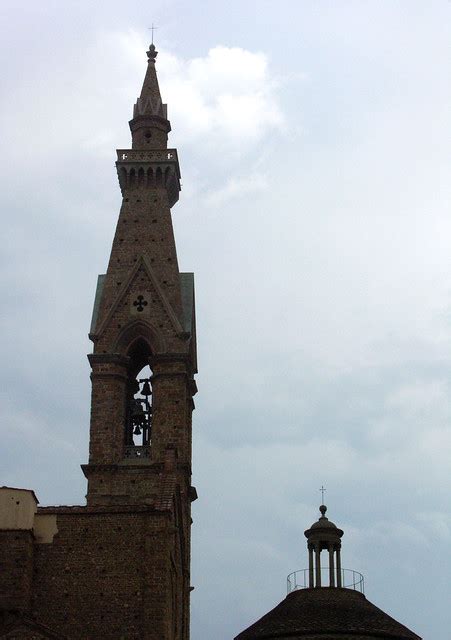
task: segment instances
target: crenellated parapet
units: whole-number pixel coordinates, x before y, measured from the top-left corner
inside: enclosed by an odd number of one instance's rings
[[[179,199],[181,173],[176,149],[146,150],[127,150],[119,149],[117,153],[117,160],[116,164],[121,191],[123,196],[127,191],[139,188],[165,188],[168,196],[169,206],[172,207]]]

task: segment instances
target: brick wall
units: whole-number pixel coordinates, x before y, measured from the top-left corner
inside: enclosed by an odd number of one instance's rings
[[[71,511],[59,507],[57,520],[58,532],[53,543],[35,546],[33,582],[32,614],[41,623],[73,639],[131,639],[162,640],[182,637],[171,635],[172,619],[171,582],[174,571],[172,558],[177,556],[177,544],[173,519],[169,514],[158,514],[145,508],[110,511],[101,511],[80,507]]]
[[[32,576],[33,550],[33,533],[29,530],[0,530],[0,610],[8,610],[27,611],[30,605]]]

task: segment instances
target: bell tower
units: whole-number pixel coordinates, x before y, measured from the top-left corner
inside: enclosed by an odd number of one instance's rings
[[[118,150],[116,163],[122,201],[107,271],[98,277],[90,335],[94,351],[89,356],[92,385],[89,460],[82,468],[88,482],[87,505],[39,506],[34,491],[0,486],[0,638],[55,638],[77,640],[189,640],[191,502],[197,497],[191,482],[191,416],[194,405],[196,362],[196,340],[193,274],[179,272],[170,208],[179,200],[180,174],[177,151],[166,146],[171,127],[160,94],[155,68],[157,53],[152,43],[147,53],[148,65],[141,93],[137,100],[130,125],[132,137],[131,148]]]
[[[153,43],[147,52],[148,60],[146,75],[129,124],[132,136],[132,149],[118,149],[116,167],[123,198],[106,275],[99,275],[90,335],[95,347],[90,357],[92,389],[89,464],[82,466],[88,481],[87,505],[149,504],[162,492],[162,471],[170,469],[175,473],[180,492],[189,501],[191,467],[191,416],[195,391],[196,347],[193,274],[179,272],[170,208],[178,201],[180,188],[180,170],[176,149],[167,149],[167,139],[171,127],[167,115],[167,106],[162,103],[155,66],[157,52]]]

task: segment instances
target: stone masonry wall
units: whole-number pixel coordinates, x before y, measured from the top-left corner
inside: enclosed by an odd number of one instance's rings
[[[62,634],[71,640],[126,639],[164,640],[175,637],[170,634],[172,624],[171,580],[173,571],[171,561],[175,544],[174,527],[168,514],[160,514],[138,507],[112,511],[98,511],[83,507],[73,508],[58,508],[58,532],[52,544],[35,545],[32,610],[33,617],[39,622]],[[43,509],[47,513],[53,509]]]
[[[33,552],[33,533],[29,530],[0,530],[0,610],[9,610],[26,611],[30,607]]]

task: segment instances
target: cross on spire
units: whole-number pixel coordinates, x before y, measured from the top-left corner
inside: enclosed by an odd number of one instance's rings
[[[152,34],[152,38],[151,43],[153,46],[154,42],[154,31],[158,29],[158,27],[154,26],[153,22],[152,25],[150,28],[147,29],[151,30]]]
[[[326,490],[323,485],[322,485],[320,489],[318,490],[321,491],[322,495],[322,504],[324,504],[324,494],[326,491]]]

